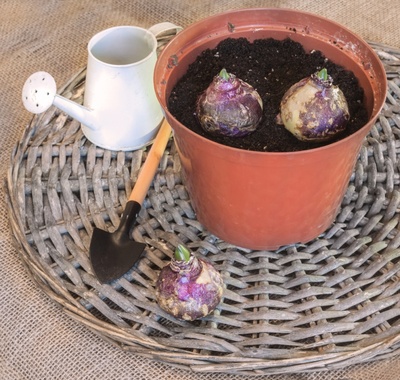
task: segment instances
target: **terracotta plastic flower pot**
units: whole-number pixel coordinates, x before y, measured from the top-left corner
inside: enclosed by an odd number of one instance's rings
[[[286,9],[243,9],[213,16],[189,26],[174,38],[163,51],[157,62],[154,77],[156,93],[174,132],[174,136],[182,164],[184,178],[198,219],[209,231],[227,242],[243,247],[254,249],[275,249],[282,245],[310,241],[325,231],[333,222],[345,192],[363,140],[376,120],[385,100],[387,83],[382,63],[366,42],[343,26],[324,18],[312,14]],[[302,44],[306,51],[319,50],[329,59],[354,73],[365,93],[365,103],[369,116],[369,121],[364,127],[348,137],[323,147],[298,152],[278,153],[247,151],[218,144],[191,131],[172,116],[168,109],[168,98],[177,81],[186,73],[188,67],[205,48],[214,48],[222,39],[244,37],[250,40],[272,37],[281,40],[288,37]]]

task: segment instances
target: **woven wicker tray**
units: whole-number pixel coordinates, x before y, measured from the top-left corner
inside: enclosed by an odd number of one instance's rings
[[[146,149],[130,152],[111,152],[92,145],[82,134],[79,123],[54,108],[32,119],[13,153],[7,180],[8,204],[12,231],[21,256],[29,272],[40,288],[72,318],[123,349],[193,371],[250,374],[294,373],[336,368],[388,357],[397,353],[400,346],[400,240],[399,218],[400,202],[400,169],[398,158],[400,151],[400,51],[382,45],[372,44],[384,63],[389,81],[387,101],[378,121],[367,138],[360,154],[339,214],[333,226],[317,239],[305,245],[286,246],[277,251],[250,251],[230,245],[207,232],[197,220],[180,175],[180,163],[172,139],[143,206],[133,237],[148,244],[144,256],[135,268],[110,285],[98,283],[87,256],[93,226],[112,231],[118,225],[119,217],[147,153]],[[226,287],[223,302],[213,314],[199,321],[189,323],[176,320],[159,309],[154,296],[154,285],[159,270],[169,261],[176,246],[182,242],[199,255],[207,256],[223,274]],[[60,92],[65,96],[81,104],[84,91],[85,70],[81,70]]]

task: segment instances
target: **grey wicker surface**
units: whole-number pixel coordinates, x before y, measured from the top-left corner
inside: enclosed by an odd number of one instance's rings
[[[308,244],[282,247],[279,251],[251,251],[230,245],[209,234],[197,220],[181,178],[179,157],[171,140],[140,214],[133,238],[148,244],[145,254],[136,267],[111,285],[100,284],[93,274],[87,255],[93,226],[112,231],[118,224],[121,212],[147,153],[146,149],[133,152],[111,152],[94,146],[83,137],[79,123],[54,108],[32,119],[13,153],[7,181],[8,202],[11,226],[22,259],[38,286],[72,318],[121,348],[177,367],[200,372],[220,372],[252,375],[288,373],[340,368],[353,364],[386,358],[398,353],[400,337],[400,231],[398,227],[400,200],[400,169],[397,158],[400,148],[400,51],[387,46],[371,43],[385,64],[389,81],[387,101],[378,121],[365,141],[336,221],[323,235]],[[161,311],[154,300],[154,284],[159,270],[169,260],[176,245],[181,242],[213,262],[223,275],[226,286],[223,302],[213,314],[197,322],[181,322]],[[59,91],[76,102],[83,101],[85,73],[84,69]]]

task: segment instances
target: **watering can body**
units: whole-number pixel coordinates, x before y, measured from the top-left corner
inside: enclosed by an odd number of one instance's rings
[[[157,42],[154,34],[145,29],[127,26],[108,29],[98,34],[91,39],[88,46],[89,53],[84,100],[84,105],[87,111],[85,117],[81,120],[83,132],[88,139],[97,145],[112,150],[133,150],[143,146],[153,140],[163,117],[161,108],[156,98],[153,86],[153,73],[157,57],[156,52]]]

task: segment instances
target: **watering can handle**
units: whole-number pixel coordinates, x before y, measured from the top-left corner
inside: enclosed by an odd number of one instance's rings
[[[161,22],[163,23],[159,23],[152,26],[148,29],[156,38],[158,42],[158,50],[160,51],[170,40],[172,38],[182,30],[183,30],[183,28],[174,24],[170,22]]]

